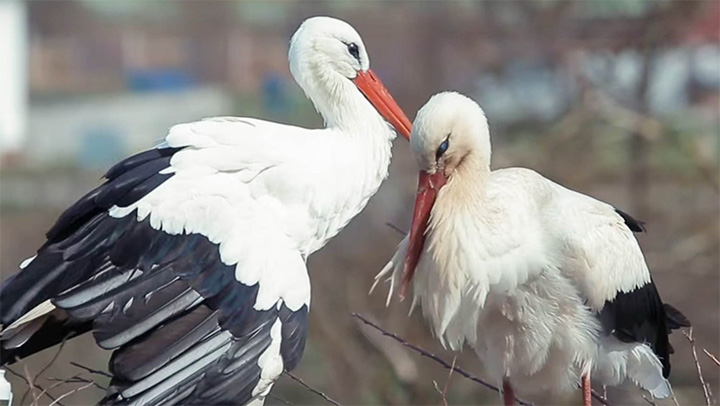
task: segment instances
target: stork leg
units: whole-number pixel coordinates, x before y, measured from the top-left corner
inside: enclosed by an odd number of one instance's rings
[[[507,406],[515,406],[515,398],[514,391],[508,379],[504,379],[503,382],[503,395],[504,405]]]
[[[592,406],[591,387],[591,383],[589,373],[587,373],[582,375],[581,381],[582,381],[583,402],[583,406]]]

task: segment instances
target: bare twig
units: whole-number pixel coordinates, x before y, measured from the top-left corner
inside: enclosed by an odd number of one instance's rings
[[[397,232],[403,236],[404,236],[408,233],[405,231],[404,231],[397,226],[390,222],[387,222],[384,224]]]
[[[35,379],[36,379],[44,374],[55,362],[58,358],[64,347],[66,342],[66,338],[63,338],[63,339],[59,345],[59,346],[52,359],[36,374]]]
[[[447,369],[456,371],[461,375],[468,379],[499,393],[501,392],[499,388],[473,375],[458,367],[455,367],[437,356],[420,347],[411,344],[397,335],[386,330],[370,321],[360,314],[356,313],[352,313],[352,316],[359,319],[364,323],[374,328],[382,333],[382,334],[395,340],[404,346],[413,350],[421,355],[431,359]],[[594,390],[592,392],[592,396],[602,404],[606,406],[611,406],[608,400]],[[533,406],[533,404],[520,398],[516,397],[516,401],[520,404],[526,406]]]
[[[453,359],[453,361],[451,365],[450,371],[447,378],[442,394],[443,398],[444,401],[445,399],[445,406],[447,406],[446,396],[448,391],[452,375],[455,367],[457,356],[456,354]]]
[[[649,404],[653,406],[657,406],[657,403],[653,400],[649,399],[644,395],[642,395],[642,399]]]
[[[708,357],[718,366],[720,367],[720,360],[719,360],[712,354],[705,349],[703,349],[703,351],[706,355]]]
[[[670,388],[671,398],[673,401],[675,406],[680,406],[676,396],[673,389],[671,385],[668,387]]]
[[[441,389],[439,387],[436,380],[432,380],[434,388],[438,393],[441,397],[443,404],[443,406],[448,406],[448,403],[445,395]]]
[[[59,402],[59,401],[80,391],[88,388],[94,384],[94,382],[91,382],[87,384],[76,388],[58,397],[59,398],[48,406],[54,406],[60,403]]]
[[[30,383],[23,375],[16,372],[9,368],[5,367],[6,371],[7,371],[11,374],[21,379],[22,379],[29,387]],[[57,399],[50,394],[46,392],[45,391],[45,395],[53,401],[57,401]],[[44,390],[40,385],[36,385],[37,388],[44,391]],[[57,404],[61,406],[66,406],[59,402]]]
[[[285,370],[285,374],[300,384],[313,393],[321,397],[326,401],[336,406],[342,406],[338,402],[330,398],[322,392],[310,386],[301,379],[302,378],[297,377],[290,372]]]
[[[688,331],[683,330],[682,333],[689,341],[691,345],[691,350],[698,374],[698,377],[702,386],[707,406],[711,406],[712,402],[711,397],[708,386],[704,379],[701,366],[698,359],[697,354],[695,342],[693,335],[693,327],[690,327]]]
[[[38,402],[38,399],[35,393],[35,379],[32,378],[27,367],[27,364],[23,363],[23,369],[26,381],[28,384],[28,388],[25,392],[21,398],[20,404],[24,404],[28,394],[32,393],[33,401],[32,406],[36,406]]]
[[[293,403],[292,403],[285,399],[272,393],[268,393],[268,397],[279,401],[287,405],[293,406]]]
[[[422,355],[433,360],[449,370],[453,370],[466,378],[494,391],[500,392],[499,388],[469,373],[458,367],[454,367],[445,361],[431,353],[415,345],[411,344],[395,334],[387,331],[367,319],[363,316],[357,313],[352,313],[352,316],[359,319],[364,323],[374,328],[382,333],[382,334],[395,340],[405,347],[409,348]],[[534,404],[519,398],[515,399],[522,405],[531,406]]]
[[[113,378],[112,374],[100,370],[96,370],[78,363],[76,362],[71,361],[70,364],[74,366],[82,369],[90,373],[99,375],[110,378]]]
[[[69,378],[63,379],[50,377],[46,379],[57,382],[41,392],[38,398],[40,398],[50,390],[65,384],[89,383],[93,385],[102,390],[108,389],[96,383],[95,381],[88,379],[82,377],[82,374],[78,374]]]
[[[66,340],[64,337],[54,355],[46,365],[32,378],[31,378],[28,370],[26,364],[23,364],[23,366],[27,379],[29,389],[23,395],[19,403],[23,405],[28,393],[31,393],[33,397],[33,405],[36,405],[40,397],[42,397],[42,392],[46,392],[43,389],[39,398],[35,393],[36,384],[36,380],[50,368],[55,362],[58,358],[64,347]]]
[[[450,370],[443,389],[441,391],[436,381],[432,381],[436,390],[440,395],[444,406],[448,406],[447,397],[447,392],[449,388],[450,381],[454,370],[457,357],[457,354],[453,359]]]
[[[91,379],[83,378],[80,374],[67,379],[65,379],[52,377],[48,377],[47,380],[56,382],[69,383],[88,383],[93,382],[94,386],[101,390],[105,391],[109,388],[99,384]]]

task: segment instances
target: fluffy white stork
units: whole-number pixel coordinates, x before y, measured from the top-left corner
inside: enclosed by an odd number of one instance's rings
[[[410,142],[420,171],[418,190],[410,234],[402,241],[397,252],[375,280],[390,277],[390,298],[396,285],[402,283],[400,297],[413,280],[413,307],[418,301],[434,332],[444,345],[458,351],[467,342],[482,359],[489,373],[503,386],[505,404],[514,404],[514,389],[547,393],[574,389],[582,381],[585,406],[590,404],[590,374],[603,384],[616,385],[628,378],[657,397],[669,396],[670,346],[668,339],[669,330],[689,323],[676,309],[662,303],[633,232],[642,231],[642,223],[607,204],[565,188],[526,168],[490,169],[491,146],[487,121],[481,108],[467,97],[446,91],[431,98],[417,114]]]
[[[247,118],[213,118],[172,127],[162,145],[122,161],[107,172],[106,181],[66,210],[47,234],[47,240],[34,257],[21,264],[22,270],[3,283],[0,293],[0,317],[2,324],[2,363],[7,363],[89,330],[100,347],[114,351],[108,367],[114,378],[104,403],[144,405],[261,403],[280,374],[297,366],[305,344],[310,295],[306,258],[339,232],[364,207],[388,173],[394,132],[385,119],[407,138],[410,122],[369,68],[369,58],[359,34],[346,22],[322,16],[306,20],[292,37],[289,53],[291,73],[324,118],[328,128],[313,130]]]

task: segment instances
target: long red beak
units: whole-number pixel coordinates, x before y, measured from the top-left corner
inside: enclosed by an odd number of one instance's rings
[[[432,208],[437,197],[438,192],[445,184],[447,180],[446,176],[441,172],[430,174],[424,171],[420,171],[419,177],[418,188],[411,227],[409,245],[405,260],[403,271],[403,279],[400,294],[401,300],[404,299],[408,286],[413,276],[421,254],[423,249],[426,235],[425,234],[430,217]]]
[[[381,81],[380,81],[371,69],[366,71],[359,71],[354,81],[356,85],[369,101],[388,122],[404,137],[409,140],[412,126],[410,121],[402,110],[395,101]]]

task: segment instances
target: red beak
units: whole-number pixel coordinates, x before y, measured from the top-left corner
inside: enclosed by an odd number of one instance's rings
[[[411,131],[412,124],[405,114],[395,101],[388,91],[372,70],[358,72],[354,82],[359,89],[383,117],[404,137],[409,140]]]
[[[403,269],[403,279],[400,294],[401,300],[404,299],[408,286],[413,276],[424,246],[425,238],[425,234],[430,217],[432,208],[437,197],[438,192],[445,184],[447,180],[446,176],[441,172],[430,174],[424,171],[420,171],[419,177],[418,188],[411,227],[409,245]]]

